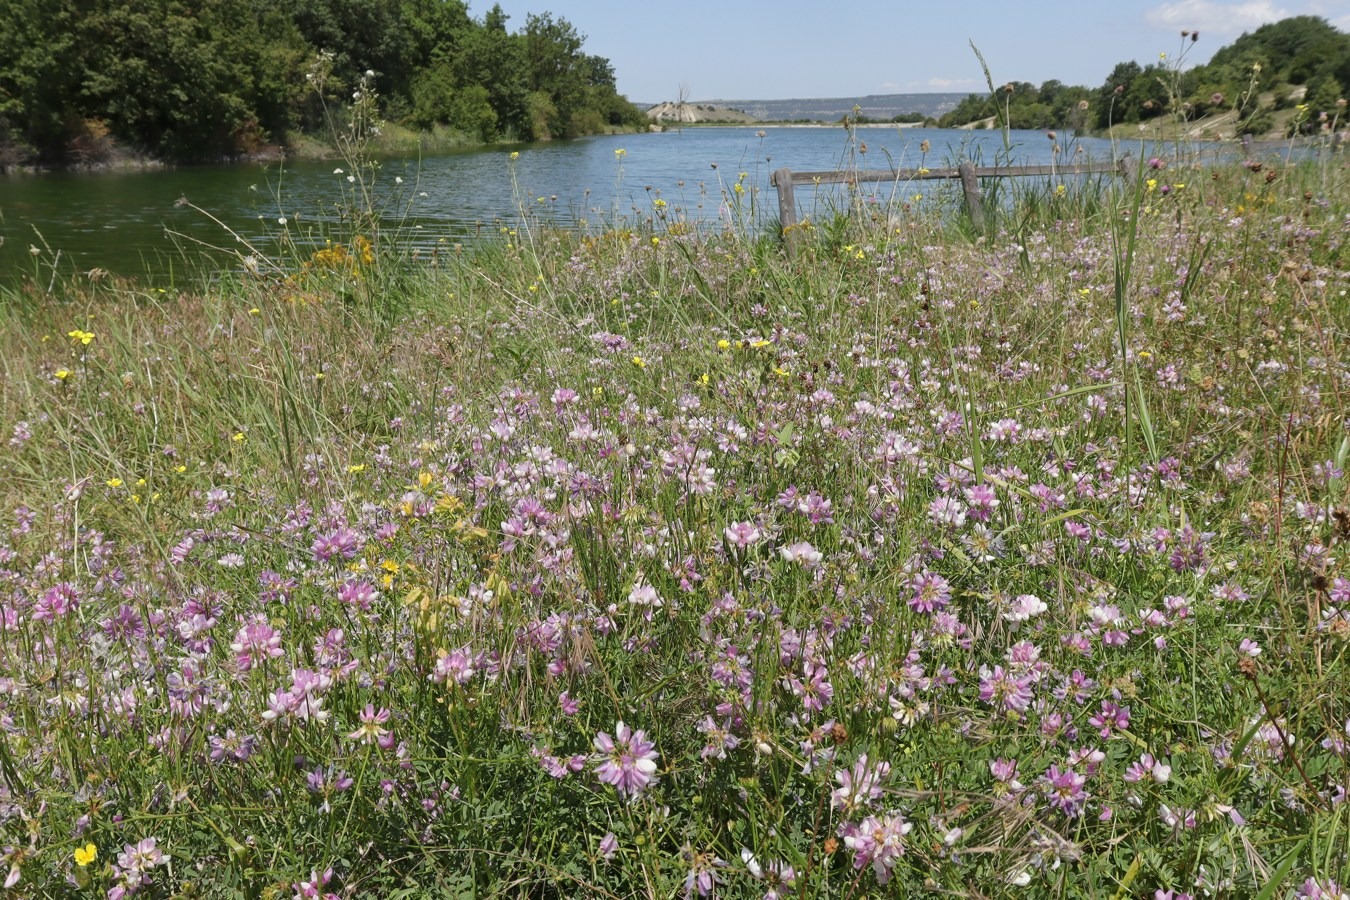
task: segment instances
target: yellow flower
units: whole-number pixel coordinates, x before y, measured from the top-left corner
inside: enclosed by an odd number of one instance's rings
[[[749,346],[754,349],[758,349],[770,346],[770,341],[762,339],[758,339],[750,342]]]
[[[249,309],[249,315],[256,316],[260,315],[260,308],[254,307]]]
[[[621,159],[626,156],[626,150],[621,148],[617,148],[614,152],[616,159]]]
[[[1062,184],[1056,186],[1055,193],[1056,196],[1064,196],[1066,192],[1066,186]]]
[[[241,432],[237,432],[232,436],[231,440],[236,443],[243,443],[246,439],[245,435]]]
[[[65,369],[61,369],[54,372],[54,377],[60,380],[64,380],[71,376],[71,372]]]
[[[511,151],[509,158],[512,161],[518,160],[519,156],[520,155],[518,151]]]
[[[354,474],[365,470],[365,464],[354,464],[348,466],[348,472]]]
[[[729,341],[725,339],[719,339],[717,342],[718,349],[724,351],[729,349],[731,345]]]
[[[634,356],[631,361],[634,366],[640,369],[645,369],[647,364],[645,360],[640,356]]]
[[[91,343],[95,336],[93,333],[77,329],[67,333],[67,336],[83,345],[87,345]]]
[[[77,847],[74,852],[74,860],[78,866],[83,867],[88,865],[96,860],[98,855],[97,847],[91,842],[81,847]]]
[[[122,479],[114,477],[114,478],[109,479],[104,483],[111,488],[120,488],[123,484]]]

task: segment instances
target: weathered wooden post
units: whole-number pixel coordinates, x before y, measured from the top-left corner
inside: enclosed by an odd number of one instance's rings
[[[1125,182],[1127,186],[1135,182],[1137,175],[1137,162],[1133,157],[1127,156],[1122,156],[1119,160],[1119,173]]]
[[[961,163],[958,167],[958,171],[962,184],[967,209],[976,230],[983,231],[985,226],[985,219],[978,179],[973,164],[967,161]]]
[[[780,225],[788,257],[795,257],[800,234],[797,226],[794,188],[791,170],[787,168],[782,168],[772,173],[771,182],[777,189]]]

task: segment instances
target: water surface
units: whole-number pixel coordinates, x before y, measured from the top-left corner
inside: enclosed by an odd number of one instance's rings
[[[388,229],[396,225],[405,240],[429,249],[536,222],[591,230],[630,224],[651,216],[657,199],[665,200],[667,216],[710,224],[731,219],[760,227],[777,218],[777,200],[768,178],[779,167],[813,171],[837,169],[942,166],[968,159],[988,163],[1007,161],[1000,132],[861,127],[852,139],[843,127],[698,128],[469,151],[422,158],[384,159],[369,181],[369,201]],[[277,254],[279,240],[315,245],[331,234],[345,240],[352,230],[343,223],[344,212],[367,203],[342,162],[293,161],[283,164],[246,164],[116,173],[60,173],[0,178],[0,281],[35,272],[47,275],[53,262],[66,273],[102,268],[118,274],[177,279],[192,271],[234,265],[254,251],[263,257]],[[1104,139],[1065,140],[1058,146],[1039,131],[1014,131],[1011,158],[1015,164],[1111,160],[1112,145]],[[799,187],[798,202],[805,214],[833,200]],[[882,183],[867,188],[884,200],[896,187]]]

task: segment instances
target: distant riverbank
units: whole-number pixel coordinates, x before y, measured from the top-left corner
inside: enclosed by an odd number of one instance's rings
[[[250,164],[271,165],[291,160],[340,160],[344,158],[343,150],[327,134],[295,132],[283,143],[262,143],[236,154],[223,156],[209,162],[185,164],[161,159],[121,144],[109,138],[75,156],[71,161],[60,164],[32,163],[6,164],[0,159],[0,175],[37,175],[60,172],[79,173],[125,173],[150,172],[184,166],[189,167]],[[432,156],[460,152],[525,146],[522,142],[507,138],[492,142],[484,142],[464,132],[442,126],[423,131],[385,122],[364,148],[364,152],[375,158]],[[601,132],[606,135],[637,134],[648,129],[610,127]]]

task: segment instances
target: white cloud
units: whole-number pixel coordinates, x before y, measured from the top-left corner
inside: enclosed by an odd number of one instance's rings
[[[1150,25],[1163,30],[1188,30],[1225,35],[1235,35],[1289,17],[1295,13],[1268,0],[1248,0],[1236,3],[1220,3],[1209,0],[1179,0],[1175,2],[1165,3],[1147,12],[1146,19]]]
[[[1344,0],[1316,0],[1309,5],[1307,13],[1325,18],[1340,31],[1350,31],[1350,5]]]

